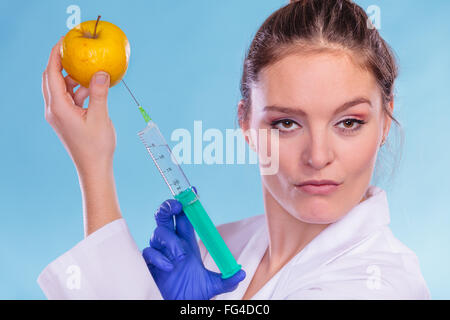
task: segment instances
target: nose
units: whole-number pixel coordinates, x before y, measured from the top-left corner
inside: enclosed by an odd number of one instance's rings
[[[302,141],[304,148],[302,152],[302,162],[306,165],[311,167],[317,170],[324,168],[332,162],[334,158],[334,153],[326,132],[324,131],[309,133],[309,137],[305,137],[306,139]]]

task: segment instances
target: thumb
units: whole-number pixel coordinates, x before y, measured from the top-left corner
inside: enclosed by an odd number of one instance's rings
[[[225,279],[220,278],[219,282],[220,281],[218,286],[216,286],[216,292],[214,292],[214,296],[215,295],[235,290],[240,282],[245,279],[246,275],[245,271],[242,269],[237,272],[237,273],[230,277]]]
[[[110,82],[110,77],[108,73],[100,71],[93,75],[90,82],[89,91],[89,98],[88,113],[95,116],[104,116],[108,114],[107,103],[107,99]]]

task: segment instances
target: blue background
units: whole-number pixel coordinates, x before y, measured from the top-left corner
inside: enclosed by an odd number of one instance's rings
[[[78,179],[73,163],[52,128],[44,119],[44,105],[41,90],[41,75],[46,66],[51,47],[66,33],[67,7],[73,3],[81,7],[81,21],[96,19],[97,15],[121,27],[131,43],[131,58],[126,80],[168,139],[175,128],[185,128],[192,132],[194,120],[203,120],[203,129],[217,128],[224,132],[226,128],[236,128],[236,108],[240,98],[239,85],[244,55],[256,31],[269,14],[285,4],[288,0],[260,0],[130,1],[129,5],[122,1],[8,1],[0,1],[0,75],[1,101],[0,148],[0,299],[45,299],[35,280],[46,265],[83,239],[82,203]],[[450,2],[446,0],[419,0],[375,1],[355,1],[365,9],[374,3],[381,8],[381,33],[397,54],[400,66],[395,115],[402,125],[405,138],[402,159],[396,166],[394,179],[378,184],[387,191],[391,212],[391,226],[395,235],[418,255],[423,273],[434,299],[450,299],[450,213],[448,208],[450,172],[449,132],[450,108],[449,95],[450,71]],[[139,247],[145,247],[154,227],[153,212],[170,195],[136,135],[145,126],[123,86],[119,85],[110,89],[109,110],[118,135],[114,166],[117,188],[122,212]],[[192,183],[201,193],[204,205],[215,223],[219,224],[263,213],[260,177],[257,165],[204,165],[183,165]]]

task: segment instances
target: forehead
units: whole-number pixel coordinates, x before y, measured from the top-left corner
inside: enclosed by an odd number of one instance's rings
[[[371,72],[356,65],[348,54],[342,53],[322,53],[308,55],[292,54],[263,69],[260,73],[258,82],[252,91],[252,101],[261,107],[265,105],[278,105],[292,107],[301,105],[305,111],[311,108],[333,109],[353,98],[361,96],[369,99],[376,105],[381,98],[381,93]]]

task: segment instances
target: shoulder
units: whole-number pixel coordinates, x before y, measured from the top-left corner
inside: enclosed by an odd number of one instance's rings
[[[387,226],[348,250],[341,255],[329,261],[310,274],[302,287],[291,291],[290,298],[295,299],[409,299],[413,300],[430,299],[430,293],[420,270],[419,260],[414,252],[396,238]]]
[[[367,262],[366,273],[368,277],[365,284],[370,286],[370,280],[379,280],[379,285],[375,282],[373,288],[383,289],[392,295],[392,298],[409,299],[430,299],[430,294],[425,281],[421,272],[419,259],[413,250],[396,238],[389,227],[387,225],[367,240],[365,244],[363,242],[361,250],[356,250],[354,258],[360,259]]]
[[[244,219],[223,224],[216,226],[219,233],[222,237],[229,248],[231,252],[235,257],[239,255],[252,236],[261,228],[264,227],[265,221],[265,215],[263,214],[250,217]],[[199,244],[202,258],[203,261],[207,254],[207,252],[201,240],[199,240]]]

